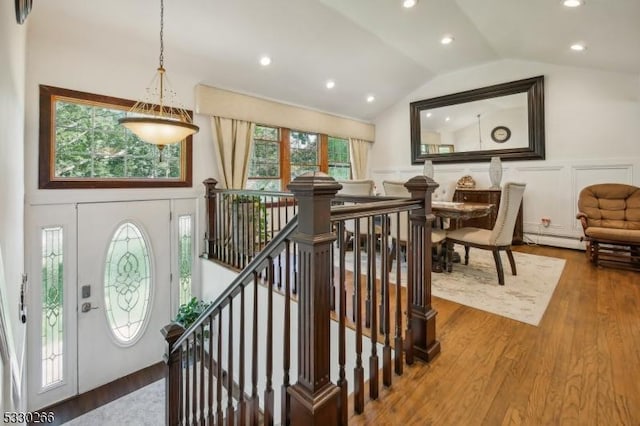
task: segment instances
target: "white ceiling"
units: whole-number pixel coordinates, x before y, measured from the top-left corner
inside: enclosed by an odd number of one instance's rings
[[[420,0],[416,8],[403,9],[399,0],[165,0],[165,65],[169,71],[189,69],[203,83],[369,121],[413,90],[429,81],[435,75],[495,60],[509,58],[640,74],[640,0],[586,0],[585,6],[569,10],[556,0]],[[29,22],[29,37],[54,37],[57,43],[101,47],[106,55],[117,55],[123,48],[143,50],[149,57],[158,58],[159,0],[153,0],[51,0],[35,3]],[[261,54],[269,54],[274,62],[266,69],[257,64]],[[587,51],[579,53],[570,50],[568,45],[579,41],[587,44]],[[439,41],[444,34],[452,34],[456,41],[444,47]],[[324,86],[327,79],[335,79],[336,87],[328,91]],[[364,100],[369,93],[375,95],[376,101],[370,104]]]

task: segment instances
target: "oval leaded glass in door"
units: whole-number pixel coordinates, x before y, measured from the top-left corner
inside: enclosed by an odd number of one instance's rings
[[[146,241],[140,230],[135,224],[128,222],[121,225],[116,231],[110,243],[105,262],[104,285],[105,309],[109,326],[118,342],[126,345],[132,343],[141,333],[146,320],[149,314],[149,302],[151,294],[151,284],[149,252]]]

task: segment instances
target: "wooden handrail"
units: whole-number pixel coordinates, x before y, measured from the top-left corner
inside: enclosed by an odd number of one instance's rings
[[[353,375],[354,409],[358,414],[364,410],[365,375],[368,368],[369,398],[379,398],[379,386],[391,386],[393,372],[402,374],[403,357],[410,364],[417,358],[429,361],[439,352],[440,346],[435,337],[435,312],[431,306],[431,194],[437,184],[422,176],[411,179],[406,185],[412,198],[366,197],[354,205],[332,206],[340,185],[327,175],[314,173],[297,177],[289,187],[291,193],[215,189],[216,180],[206,180],[209,231],[221,224],[217,207],[227,207],[219,202],[230,194],[296,197],[294,203],[300,209],[248,262],[232,282],[187,330],[173,324],[165,327],[167,375],[167,424],[230,424],[234,422],[274,424],[279,414],[281,424],[348,424],[347,402],[350,389],[347,368],[348,358],[356,359]],[[390,234],[390,222],[401,220],[401,212],[409,225],[407,280],[406,296],[402,293],[399,248],[395,248],[396,268],[395,293],[390,280],[391,264],[388,240],[400,236]],[[346,234],[345,221],[353,221],[354,235],[366,235],[364,248],[354,241],[352,284],[346,285],[346,242],[336,236]],[[350,325],[355,328],[356,350],[347,356],[346,334]],[[338,320],[338,341],[334,343],[330,328],[332,309]],[[284,309],[276,309],[274,293],[277,289],[284,294]],[[297,323],[291,320],[291,297],[297,296]],[[335,384],[329,374],[333,363],[338,363],[338,379]],[[282,346],[277,348],[275,342],[280,325],[283,335]],[[338,346],[338,359],[331,359],[331,345]],[[292,332],[297,333],[297,348],[291,348]],[[253,303],[245,303],[245,294],[253,291]],[[289,370],[299,372],[295,381],[289,377]],[[276,400],[281,402],[281,411],[275,412]],[[274,381],[275,374],[281,379],[279,388]],[[250,384],[244,377],[250,371]],[[207,234],[209,242],[217,236]],[[379,378],[380,361],[383,374]],[[281,366],[282,376],[275,370]]]
[[[186,329],[181,337],[175,342],[174,346],[179,347],[185,342],[189,335],[193,334],[214,312],[226,306],[230,300],[241,292],[243,287],[247,286],[249,278],[252,278],[255,271],[262,269],[268,266],[271,257],[275,256],[285,248],[285,242],[297,228],[298,222],[296,215],[268,245],[265,249],[261,251],[218,297],[201,315],[190,327]]]

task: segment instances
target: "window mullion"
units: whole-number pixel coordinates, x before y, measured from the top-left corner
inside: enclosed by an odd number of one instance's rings
[[[329,164],[328,153],[328,136],[325,134],[319,134],[320,143],[319,144],[319,168],[321,172],[328,173]]]
[[[281,166],[281,181],[283,190],[286,190],[287,186],[291,180],[291,161],[290,138],[290,129],[286,128],[281,128],[280,134],[281,158],[280,162]]]

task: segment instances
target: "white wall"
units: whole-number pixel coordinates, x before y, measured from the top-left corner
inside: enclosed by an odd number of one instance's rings
[[[25,27],[16,23],[13,2],[0,2],[0,252],[3,257],[6,288],[0,289],[5,295],[8,306],[0,306],[11,324],[10,332],[13,338],[18,369],[22,368],[24,341],[24,326],[17,320],[18,316],[19,289],[24,265],[24,180],[24,125],[26,32]],[[21,377],[21,373],[16,370],[17,377]],[[3,395],[3,401],[8,402]]]
[[[410,94],[376,119],[376,140],[370,158],[371,174],[378,184],[385,179],[404,179],[421,173],[421,166],[411,166],[409,102],[539,75],[545,75],[546,161],[530,161],[504,162],[503,181],[521,181],[527,183],[524,202],[525,233],[535,242],[568,247],[580,247],[576,240],[582,233],[575,217],[578,193],[584,186],[599,182],[621,182],[640,186],[640,75],[617,73],[514,60],[502,60],[438,76]],[[466,174],[472,175],[480,188],[489,186],[488,163],[435,164],[435,180],[441,183],[454,181]],[[542,216],[551,218],[551,225],[546,229],[539,225]]]
[[[19,73],[22,85],[20,92],[22,97],[13,102],[24,118],[11,120],[19,123],[20,131],[24,131],[24,160],[22,149],[22,133],[20,133],[19,158],[5,157],[12,167],[20,167],[20,179],[11,178],[20,186],[20,207],[26,194],[27,232],[34,227],[30,220],[29,212],[34,211],[34,206],[49,206],[64,204],[72,207],[75,203],[159,199],[191,199],[195,197],[199,200],[198,211],[204,212],[203,199],[204,189],[202,182],[205,178],[217,176],[213,153],[209,121],[203,116],[195,116],[195,123],[200,126],[200,132],[193,138],[193,188],[70,190],[38,190],[39,125],[39,84],[135,100],[142,97],[157,68],[157,51],[151,51],[135,39],[127,39],[114,30],[107,33],[98,28],[89,33],[79,33],[73,28],[63,28],[40,13],[43,9],[36,6],[29,17],[29,26],[27,34],[26,72],[24,66]],[[197,69],[193,64],[185,63],[167,51],[165,64],[171,84],[186,108],[193,109],[195,85],[201,80],[194,73]],[[204,215],[196,214],[196,255],[202,250]],[[38,252],[27,247],[24,257],[29,265]],[[11,253],[20,253],[20,272],[22,267],[22,243],[11,248]],[[15,226],[9,218],[0,222],[4,226]],[[8,39],[8,46],[20,45]],[[10,115],[2,114],[1,120]],[[17,314],[12,312],[11,317],[16,318]],[[8,145],[3,142],[1,149]],[[5,265],[10,264],[5,257]]]
[[[157,55],[144,50],[140,55],[134,53],[137,45],[134,41],[119,39],[116,33],[109,37],[108,44],[98,46],[93,43],[63,43],[55,37],[55,28],[43,28],[40,21],[35,21],[30,28],[28,38],[28,61],[26,87],[27,110],[26,115],[27,128],[26,133],[25,159],[27,167],[26,188],[28,203],[42,203],[74,201],[91,201],[115,199],[145,199],[163,197],[178,197],[205,193],[201,182],[208,177],[217,177],[209,121],[205,116],[195,115],[194,120],[201,130],[193,139],[193,189],[73,190],[37,190],[39,109],[38,93],[40,84],[135,100],[143,97],[157,67]],[[195,85],[199,82],[199,77],[191,73],[187,64],[177,62],[173,71],[171,62],[166,61],[167,75],[181,102],[189,109],[193,109]]]

